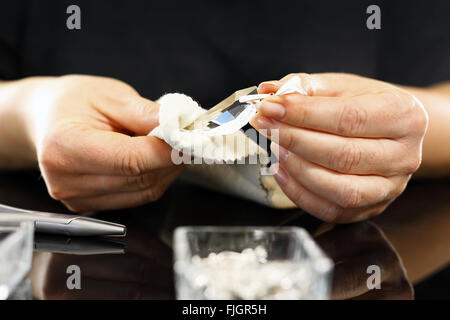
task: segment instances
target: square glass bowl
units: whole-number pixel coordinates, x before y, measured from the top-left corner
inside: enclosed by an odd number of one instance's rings
[[[308,233],[304,229],[296,227],[180,227],[175,230],[174,237],[174,246],[175,260],[174,265],[177,299],[218,300],[312,299],[328,299],[332,277],[333,263],[322,251]]]
[[[6,300],[21,282],[30,269],[32,260],[33,246],[34,224],[33,222],[23,222],[18,226],[0,226],[0,300]]]

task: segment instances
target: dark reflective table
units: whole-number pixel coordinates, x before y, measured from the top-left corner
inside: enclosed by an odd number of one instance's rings
[[[414,295],[413,285],[445,268],[450,260],[450,183],[443,181],[415,181],[409,185],[405,193],[380,216],[372,220],[348,225],[336,226],[324,223],[298,210],[275,210],[244,200],[220,194],[177,181],[158,202],[135,208],[94,214],[97,218],[125,224],[129,228],[126,238],[69,238],[40,234],[36,235],[32,269],[29,274],[33,297],[37,299],[171,299],[175,298],[172,264],[172,232],[178,226],[184,225],[261,226],[299,226],[308,230],[322,248],[335,262],[332,290],[332,299],[412,299]],[[63,205],[48,196],[44,183],[38,172],[0,173],[0,203],[27,209],[57,212],[68,212]],[[70,265],[79,266],[82,274],[81,290],[69,290],[66,283],[69,275],[66,271]],[[381,288],[368,290],[367,281],[369,276],[367,268],[372,265],[380,266],[381,272]]]

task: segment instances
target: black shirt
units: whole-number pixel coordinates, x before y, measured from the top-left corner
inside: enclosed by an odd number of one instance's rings
[[[145,97],[155,99],[167,92],[182,92],[192,96],[206,107],[214,104],[235,90],[257,84],[262,81],[276,79],[293,72],[341,72],[354,73],[395,83],[422,86],[450,79],[450,1],[382,1],[268,0],[248,1],[242,0],[160,1],[86,0],[3,0],[0,6],[0,79],[15,79],[35,75],[89,74],[113,77],[131,84]],[[69,30],[66,26],[66,7],[76,3],[81,9],[81,30]],[[381,30],[369,30],[366,26],[366,8],[371,4],[377,4],[381,9]]]

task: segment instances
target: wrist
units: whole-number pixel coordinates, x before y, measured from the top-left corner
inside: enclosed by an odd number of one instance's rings
[[[6,138],[0,142],[0,160],[0,167],[12,169],[17,168],[29,168],[36,167],[37,163],[35,137],[35,118],[37,114],[34,110],[38,104],[45,105],[45,101],[39,98],[39,89],[49,78],[44,78],[36,77],[34,78],[27,78],[20,80],[0,83],[0,117],[2,120],[2,125],[0,128],[1,136]]]

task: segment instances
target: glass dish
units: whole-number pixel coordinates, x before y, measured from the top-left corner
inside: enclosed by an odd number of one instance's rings
[[[30,269],[31,265],[33,249],[33,242],[34,226],[33,222],[23,222],[18,226],[0,226],[0,300],[6,300],[21,282],[24,278]]]
[[[180,227],[175,230],[174,237],[174,246],[175,260],[174,265],[177,299],[195,299],[206,300],[213,299],[224,300],[247,299],[251,300],[268,299],[325,299],[329,298],[329,293],[333,263],[322,251],[306,231],[297,227]]]

